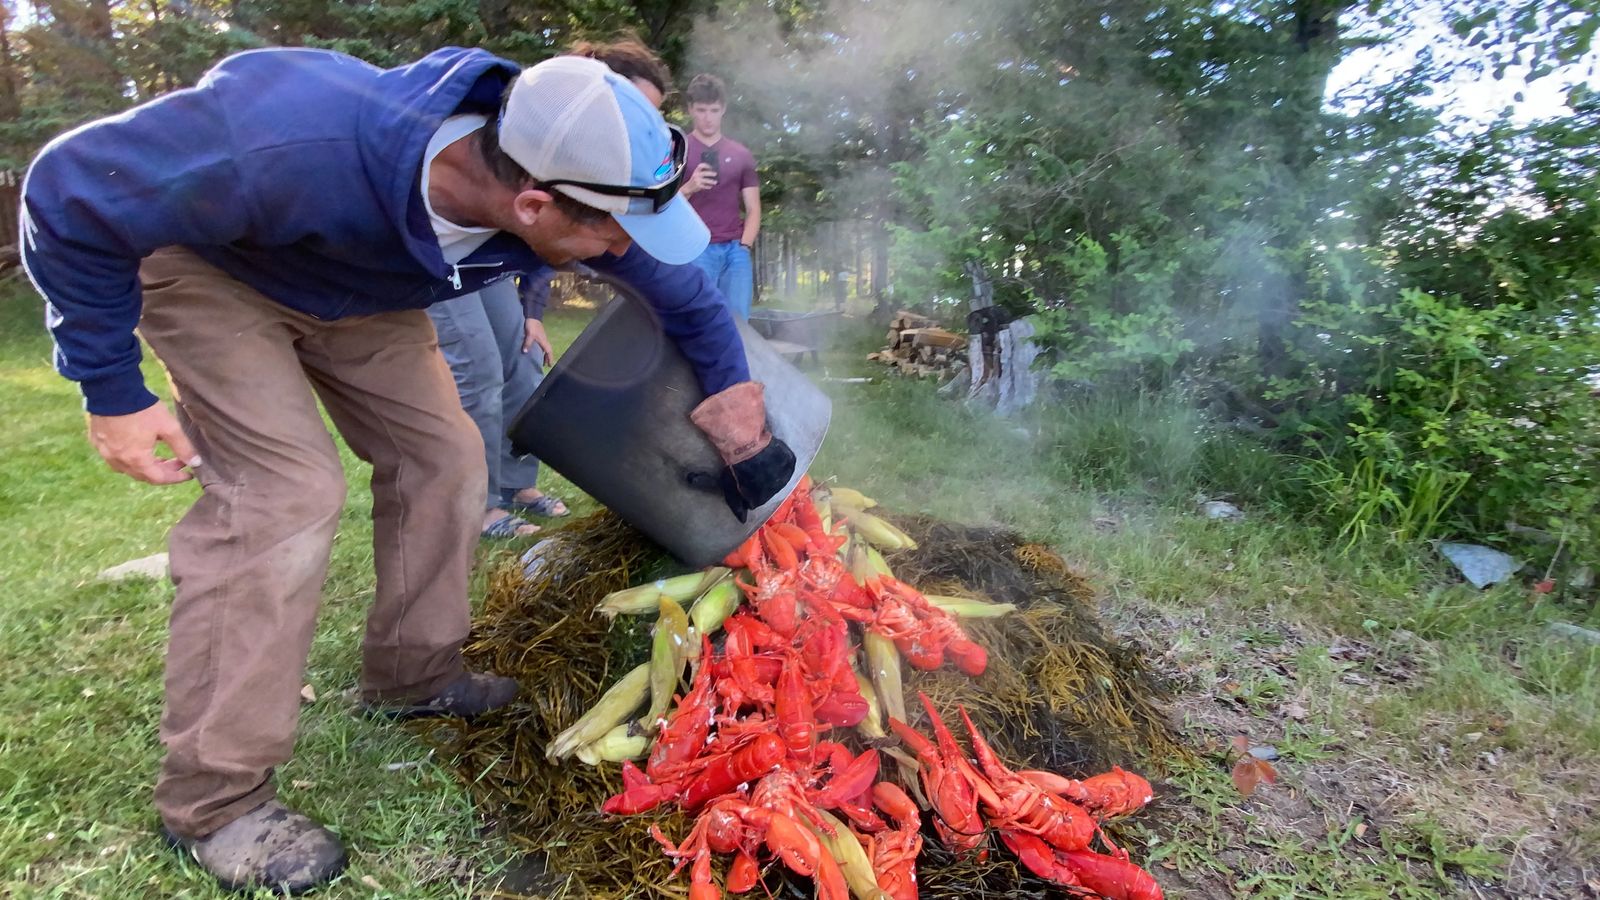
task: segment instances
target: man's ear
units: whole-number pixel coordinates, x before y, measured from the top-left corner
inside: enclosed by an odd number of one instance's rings
[[[518,222],[525,226],[530,226],[536,223],[541,216],[545,215],[554,208],[554,198],[549,191],[541,188],[527,187],[517,193],[513,201],[513,212]]]

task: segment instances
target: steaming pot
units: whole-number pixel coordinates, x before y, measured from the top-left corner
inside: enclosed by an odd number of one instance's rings
[[[515,418],[509,432],[517,452],[533,454],[693,568],[716,564],[767,520],[808,469],[826,433],[831,415],[831,400],[745,323],[737,322],[752,379],[764,383],[770,431],[791,446],[798,464],[788,485],[741,524],[725,504],[720,490],[691,485],[691,474],[720,472],[723,464],[708,439],[688,420],[689,413],[705,396],[692,369],[646,303],[628,286],[608,281],[619,296],[603,308],[551,370]]]

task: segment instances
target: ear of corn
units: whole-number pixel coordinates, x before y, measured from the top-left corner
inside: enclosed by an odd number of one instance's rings
[[[918,546],[908,535],[884,519],[867,512],[856,512],[847,515],[850,526],[869,542],[875,546],[885,550],[914,549]]]
[[[879,888],[869,857],[856,836],[844,822],[824,810],[816,810],[827,829],[803,816],[795,817],[816,835],[824,850],[835,859],[839,865],[852,896],[857,900],[889,900],[888,895]],[[833,833],[827,833],[830,827]]]
[[[738,606],[741,601],[741,593],[731,577],[725,577],[710,588],[696,600],[688,613],[696,633],[702,636],[711,636],[719,630],[726,619]]]
[[[833,497],[830,501],[830,508],[837,519],[845,519],[866,513],[864,509],[843,499]]]
[[[997,618],[1015,611],[1016,607],[1008,603],[995,603],[983,600],[937,595],[925,595],[925,599],[932,605],[959,618]]]
[[[868,674],[876,693],[883,714],[907,723],[902,680],[900,653],[890,638],[870,631],[864,633],[863,642],[868,668]]]
[[[653,629],[652,650],[649,666],[649,679],[650,707],[642,723],[647,731],[654,733],[656,722],[666,713],[683,672],[684,666],[689,657],[689,623],[687,615],[679,604],[670,597],[662,596],[659,601],[659,617]]]
[[[869,545],[861,545],[870,569],[874,574],[888,578],[892,578],[893,574],[882,554],[875,548]]]
[[[867,702],[869,709],[867,714],[856,727],[865,738],[872,739],[887,737],[885,728],[881,704],[875,688],[869,679],[857,670],[855,676],[860,694]]]
[[[581,747],[599,740],[615,727],[625,722],[649,696],[649,664],[641,664],[629,672],[606,692],[584,715],[553,739],[546,749],[546,758],[557,759],[567,757]]]
[[[640,615],[658,611],[658,597],[666,596],[681,604],[686,603],[698,597],[729,573],[729,569],[718,566],[695,572],[643,584],[617,591],[606,596],[596,608],[596,613],[612,618],[619,614]]]
[[[595,609],[595,613],[614,619],[618,614],[639,615],[654,612],[658,609],[658,598],[663,595],[658,585],[663,582],[652,582],[617,591],[607,595]]]
[[[615,727],[598,740],[579,749],[576,754],[580,761],[592,766],[605,762],[619,762],[644,756],[651,746],[649,737],[636,731],[631,724],[625,723]]]
[[[916,549],[920,546],[910,535],[888,520],[875,516],[883,526],[899,538],[901,545],[901,549]]]
[[[878,505],[876,500],[863,494],[859,491],[851,488],[833,485],[830,489],[830,496],[836,502],[843,503],[861,510],[867,510]]]
[[[873,566],[868,554],[869,549],[864,541],[852,536],[841,550],[844,555],[852,576],[858,584],[866,585],[867,580],[880,574]]]
[[[884,747],[881,752],[895,761],[899,776],[899,783],[916,801],[921,808],[927,809],[932,805],[922,790],[919,776],[920,764],[915,757],[896,747]]]

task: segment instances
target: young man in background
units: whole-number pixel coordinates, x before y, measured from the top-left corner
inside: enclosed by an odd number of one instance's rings
[[[751,252],[760,230],[761,210],[755,159],[745,146],[722,133],[722,122],[726,109],[726,92],[723,80],[707,73],[694,76],[684,93],[694,129],[689,138],[688,166],[693,173],[681,190],[709,228],[711,242],[696,261],[725,297],[731,311],[741,320],[749,319],[753,292],[753,269]]]

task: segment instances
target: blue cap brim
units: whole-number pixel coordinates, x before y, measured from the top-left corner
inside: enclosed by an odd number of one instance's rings
[[[684,196],[679,195],[659,212],[639,214],[618,214],[614,217],[628,235],[647,253],[661,262],[673,265],[687,264],[697,259],[709,244],[709,230]]]

